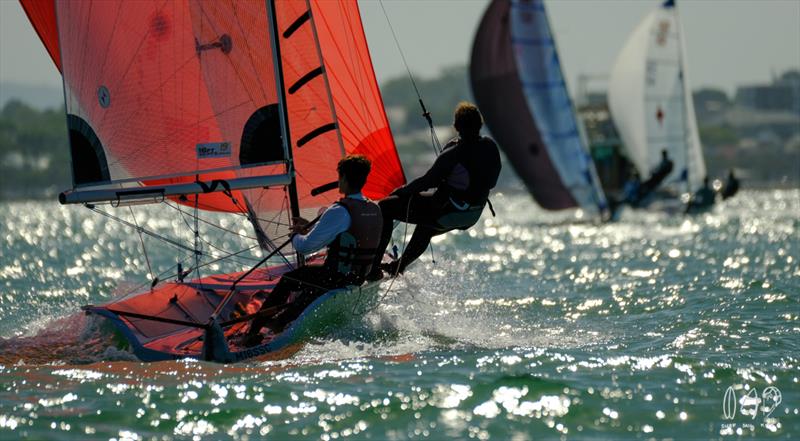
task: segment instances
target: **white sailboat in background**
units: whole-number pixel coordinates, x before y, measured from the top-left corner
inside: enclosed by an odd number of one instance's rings
[[[476,33],[471,57],[470,76],[473,93],[493,136],[510,160],[511,164],[539,205],[548,210],[580,208],[589,213],[603,214],[607,207],[606,198],[596,171],[580,121],[577,117],[564,77],[555,41],[543,0],[493,0],[487,9]]]
[[[700,141],[686,64],[686,54],[675,0],[667,0],[643,19],[630,36],[620,53],[611,72],[608,94],[609,107],[628,156],[642,179],[646,179],[661,162],[662,151],[666,150],[675,167],[665,179],[661,188],[675,195],[686,192],[693,193],[701,187],[706,176],[706,169]]]

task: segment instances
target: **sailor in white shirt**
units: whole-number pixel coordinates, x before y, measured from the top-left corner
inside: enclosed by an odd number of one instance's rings
[[[285,306],[272,317],[261,316],[254,319],[244,341],[245,345],[250,346],[260,343],[263,337],[260,331],[265,326],[277,334],[296,318],[318,297],[329,291],[349,285],[360,285],[372,267],[380,239],[383,222],[380,207],[362,195],[361,190],[365,183],[371,167],[369,160],[362,155],[349,155],[341,160],[338,165],[340,193],[347,196],[333,204],[323,213],[316,225],[310,228],[306,219],[294,218],[292,245],[298,253],[308,254],[327,247],[327,254],[323,265],[307,265],[284,274],[261,306],[261,310],[278,306]]]
[[[292,245],[297,252],[304,254],[310,254],[319,250],[331,243],[337,236],[343,232],[347,231],[351,223],[351,219],[347,209],[344,206],[337,202],[328,207],[314,226],[307,234],[296,234],[292,239]],[[346,196],[346,198],[354,199],[364,201],[366,200],[361,192],[357,192]],[[295,219],[295,225],[298,225],[298,220],[305,224],[304,219]]]

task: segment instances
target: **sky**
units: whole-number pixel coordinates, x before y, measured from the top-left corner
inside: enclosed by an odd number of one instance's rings
[[[692,88],[719,87],[732,94],[737,85],[765,83],[788,68],[800,68],[800,0],[684,0],[678,3],[687,49],[687,57]],[[578,74],[595,74],[601,76],[588,84],[590,89],[599,90],[607,86],[602,76],[609,72],[618,52],[639,21],[660,2],[647,0],[547,0],[546,4],[568,82],[574,93]],[[383,0],[384,6],[412,72],[422,78],[435,76],[443,67],[467,64],[475,31],[488,0]],[[61,87],[60,77],[16,0],[0,0],[0,82]],[[378,0],[359,0],[362,16],[379,82],[407,73],[394,42]]]

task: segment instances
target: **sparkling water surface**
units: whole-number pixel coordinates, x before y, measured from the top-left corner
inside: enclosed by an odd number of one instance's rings
[[[381,306],[335,334],[307,343],[289,359],[256,361],[227,366],[197,361],[139,363],[120,348],[105,325],[79,312],[83,304],[100,303],[149,284],[148,267],[167,278],[180,260],[187,268],[193,259],[188,252],[145,235],[146,258],[137,231],[81,207],[63,207],[52,201],[2,204],[0,217],[0,439],[302,439],[479,439],[516,440],[551,439],[800,439],[800,190],[746,191],[707,214],[694,216],[626,211],[617,223],[599,225],[577,220],[574,212],[550,214],[535,207],[527,194],[509,192],[492,197],[499,217],[487,214],[471,231],[436,238],[433,249],[401,279],[383,283]],[[193,223],[171,207],[108,208],[111,213],[169,237],[191,245]],[[241,218],[213,215],[210,224],[200,223],[203,251],[213,256],[251,246],[249,228]],[[203,275],[241,269],[259,257],[256,251],[237,256],[237,261],[203,266]],[[394,231],[400,243],[404,230]]]

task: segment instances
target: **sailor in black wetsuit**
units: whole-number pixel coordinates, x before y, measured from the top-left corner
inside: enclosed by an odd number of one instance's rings
[[[635,201],[637,203],[657,189],[659,186],[672,171],[674,166],[673,162],[669,158],[666,150],[662,150],[662,159],[660,163],[647,180],[642,183],[639,192],[639,198]]]
[[[703,181],[703,186],[696,191],[693,195],[685,210],[686,213],[701,212],[706,210],[713,206],[715,202],[716,195],[709,185],[709,178],[705,177]]]
[[[477,222],[487,202],[490,191],[496,184],[501,167],[499,151],[493,140],[479,135],[482,124],[482,117],[476,106],[462,101],[457,107],[454,114],[454,126],[459,135],[447,143],[428,172],[404,186],[398,188],[389,196],[379,202],[384,222],[376,259],[383,255],[391,237],[393,221],[398,220],[417,225],[411,238],[400,258],[384,269],[391,275],[399,274],[425,251],[432,237],[456,229],[466,230]],[[377,268],[380,261],[376,261],[369,279],[377,279],[383,276]]]
[[[724,200],[734,196],[738,191],[740,186],[739,181],[734,174],[734,170],[730,169],[728,178],[726,183],[721,193],[722,199]]]

